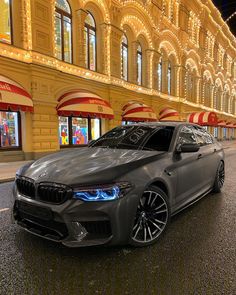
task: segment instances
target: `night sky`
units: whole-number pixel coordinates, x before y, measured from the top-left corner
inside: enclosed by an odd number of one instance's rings
[[[220,11],[224,20],[225,20],[236,11],[236,0],[213,0],[213,2]],[[236,15],[226,24],[228,24],[233,34],[236,36]]]

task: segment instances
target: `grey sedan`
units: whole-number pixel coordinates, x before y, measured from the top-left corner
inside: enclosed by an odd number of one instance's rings
[[[203,128],[197,125],[182,123],[164,122],[166,123],[142,123],[116,127],[86,147],[62,151],[42,158],[21,168],[17,173],[13,192],[15,200],[13,211],[14,217],[18,224],[27,231],[41,237],[62,243],[67,246],[72,247],[108,244],[106,245],[129,244],[136,246],[145,246],[156,242],[166,229],[170,220],[170,217],[212,191],[220,192],[224,182],[224,153],[220,144]]]

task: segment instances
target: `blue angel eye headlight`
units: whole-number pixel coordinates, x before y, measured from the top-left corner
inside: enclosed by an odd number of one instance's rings
[[[121,184],[116,184],[108,186],[102,186],[87,188],[79,188],[74,190],[74,198],[79,199],[85,201],[110,201],[118,199],[124,196],[124,195],[131,186],[131,185],[127,183],[123,183]]]

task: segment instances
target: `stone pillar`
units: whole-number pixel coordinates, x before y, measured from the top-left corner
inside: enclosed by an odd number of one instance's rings
[[[151,74],[150,72],[150,81],[152,78],[152,87],[153,89],[158,90],[158,65],[160,60],[161,54],[159,52],[155,51],[153,51],[153,69]]]
[[[121,78],[121,40],[123,33],[120,29],[111,25],[110,40],[110,59],[111,65],[110,63],[111,76],[118,77],[116,78]]]
[[[78,56],[74,57],[75,63],[79,65],[81,67],[86,67],[86,42],[84,32],[84,27],[85,21],[87,14],[87,12],[82,9],[79,9],[76,14],[76,29],[77,37],[74,44],[75,44],[75,48],[74,48]]]
[[[138,43],[137,41],[133,41],[131,44],[130,52],[129,57],[131,57],[131,59],[129,63],[129,70],[130,82],[134,84],[137,84],[137,53]]]
[[[184,66],[180,66],[179,79],[179,96],[182,98],[186,99],[186,80],[185,82],[186,76],[186,68]]]
[[[99,26],[99,30],[97,33],[97,41],[98,39],[97,46],[97,71],[104,74],[109,75],[110,73],[110,54],[109,50],[110,38],[110,26],[104,23]]]
[[[172,83],[171,88],[171,94],[174,96],[179,96],[180,80],[180,70],[181,66],[177,64],[177,65],[172,66],[173,71],[172,74],[171,85]]]

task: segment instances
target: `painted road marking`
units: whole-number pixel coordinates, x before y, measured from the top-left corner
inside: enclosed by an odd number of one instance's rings
[[[0,209],[0,213],[3,212],[10,210],[10,208],[2,208],[4,209]]]

